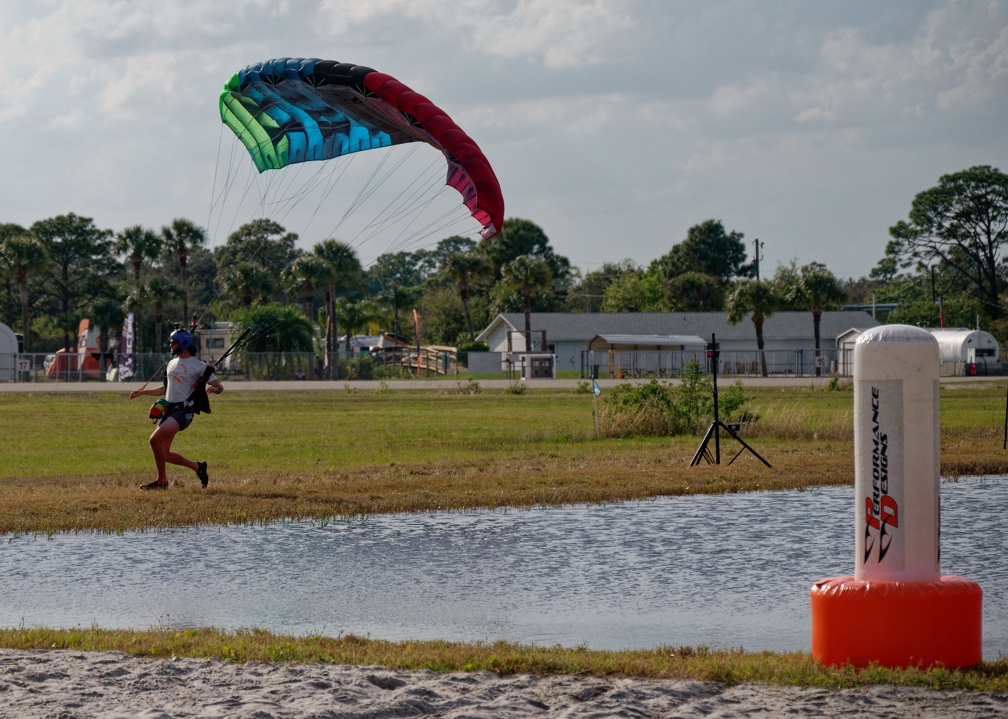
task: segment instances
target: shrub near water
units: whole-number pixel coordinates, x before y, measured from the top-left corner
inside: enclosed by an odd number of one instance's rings
[[[679,387],[653,379],[647,383],[635,385],[629,384],[618,385],[606,396],[599,413],[599,434],[604,437],[640,437],[696,434],[703,431],[713,419],[713,378],[704,374],[698,363],[692,362],[683,367]],[[727,421],[744,420],[755,421],[755,417],[745,409],[749,399],[739,381],[719,393],[719,417]]]

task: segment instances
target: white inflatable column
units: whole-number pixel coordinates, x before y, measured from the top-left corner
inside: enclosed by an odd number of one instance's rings
[[[939,408],[939,344],[932,334],[924,329],[902,325],[885,325],[866,331],[857,339],[854,351],[854,437],[855,467],[855,576],[856,580],[931,581],[940,579],[939,546],[940,447]]]
[[[823,664],[865,666],[874,663],[890,667],[924,666],[969,667],[982,660],[982,590],[975,582],[959,577],[941,575],[939,560],[940,429],[939,420],[939,344],[926,330],[902,325],[885,325],[866,331],[856,341],[854,355],[855,576],[827,578],[811,587],[812,655]]]

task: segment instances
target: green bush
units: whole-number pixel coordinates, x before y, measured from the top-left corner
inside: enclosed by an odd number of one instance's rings
[[[614,437],[691,435],[703,432],[713,419],[713,379],[696,363],[689,363],[681,370],[679,387],[654,379],[642,384],[621,384],[605,395],[599,418],[601,435]],[[755,417],[746,409],[749,399],[739,381],[719,392],[719,417],[724,421],[754,421]]]
[[[527,389],[527,384],[522,381],[516,381],[511,383],[507,389],[508,394],[522,395],[526,393]]]
[[[652,379],[649,383],[635,385],[629,384],[619,384],[603,396],[603,403],[599,413],[600,434],[604,436],[617,437],[644,436],[665,436],[681,433],[674,401],[674,389],[671,385]]]
[[[475,379],[470,378],[466,381],[461,380],[457,381],[457,393],[465,395],[476,395],[481,393],[481,388],[479,382]]]

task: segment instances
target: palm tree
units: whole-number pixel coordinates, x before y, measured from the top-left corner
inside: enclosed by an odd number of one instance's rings
[[[335,315],[343,324],[346,334],[345,348],[348,361],[351,355],[351,336],[364,327],[379,317],[378,308],[371,302],[367,300],[352,302],[345,298],[338,298],[334,304]]]
[[[396,284],[392,284],[381,292],[382,299],[391,304],[392,316],[392,333],[398,336],[402,335],[398,313],[400,308],[409,306],[416,303],[422,293],[421,286],[410,287],[406,287]]]
[[[751,319],[755,327],[757,343],[761,364],[762,376],[767,377],[768,373],[764,349],[763,325],[766,319],[772,315],[778,304],[778,299],[769,284],[756,281],[748,280],[739,283],[729,296],[727,304],[727,320],[729,324],[736,325],[743,320],[746,315],[751,313]]]
[[[91,305],[88,311],[91,321],[98,329],[99,335],[99,355],[100,381],[106,381],[106,371],[105,360],[108,353],[110,330],[121,328],[123,319],[123,308],[119,301],[111,297],[96,299]]]
[[[140,284],[129,293],[125,301],[125,310],[134,313],[134,331],[135,335],[134,350],[134,378],[139,379],[144,379],[143,352],[143,334],[141,320],[142,313],[153,304],[149,287],[145,284]]]
[[[180,267],[181,285],[183,292],[183,317],[188,318],[188,299],[189,291],[187,270],[188,250],[203,246],[206,241],[206,235],[204,230],[185,218],[176,218],[170,226],[164,226],[161,231],[161,236],[165,244],[164,250],[168,253],[174,254],[178,261]]]
[[[303,302],[305,315],[310,318],[314,315],[312,304],[312,299],[317,291],[327,289],[332,279],[331,266],[321,257],[314,254],[306,254],[300,256],[284,269],[281,275],[281,280],[284,287],[290,290],[284,294],[294,295],[293,290],[299,290],[300,298]]]
[[[184,291],[175,283],[161,276],[154,276],[146,284],[145,293],[149,300],[154,314],[156,343],[159,352],[163,352],[162,335],[162,329],[164,318],[165,305],[172,300],[183,299]]]
[[[516,258],[502,268],[502,285],[509,291],[520,291],[523,302],[524,319],[525,351],[529,353],[532,349],[531,340],[531,308],[532,300],[540,291],[549,287],[552,280],[551,270],[548,263],[540,258],[524,255]]]
[[[29,276],[42,272],[49,264],[49,257],[43,244],[31,234],[22,230],[21,233],[8,235],[0,241],[0,274],[10,274],[17,283],[21,308],[21,319],[24,351],[29,352],[31,343],[29,307],[27,285]]]
[[[475,276],[487,270],[488,266],[484,257],[476,252],[461,253],[456,252],[448,255],[444,260],[442,266],[442,271],[454,281],[458,290],[463,307],[468,329],[470,342],[474,341],[475,336],[469,307],[470,283]]]
[[[123,230],[114,236],[114,249],[119,255],[128,255],[133,272],[134,287],[140,287],[140,276],[142,265],[145,260],[157,258],[160,247],[160,241],[155,232],[140,225],[134,225]]]
[[[297,371],[297,360],[286,355],[290,353],[307,353],[311,359],[314,342],[314,327],[311,321],[295,304],[268,303],[239,311],[235,316],[237,331],[252,330],[241,351],[247,353],[262,353],[259,359],[265,372],[262,376],[268,379],[282,377],[286,367],[286,376]]]
[[[790,302],[808,307],[812,310],[814,329],[815,355],[818,361],[821,353],[821,316],[824,309],[837,304],[846,299],[846,293],[838,279],[821,263],[814,262],[803,266],[797,282],[789,287],[786,298]],[[815,370],[816,376],[821,376],[821,368],[817,360]]]
[[[250,327],[252,331],[242,351],[263,353],[308,352],[312,350],[314,335],[312,323],[296,306],[270,302],[248,310],[239,311],[236,315],[236,326],[239,332]]]
[[[228,283],[233,291],[239,298],[243,307],[249,309],[257,295],[264,296],[273,288],[273,279],[269,272],[261,265],[254,262],[244,261],[236,264],[232,269],[228,278]]]
[[[132,267],[134,288],[127,299],[127,308],[134,313],[135,331],[134,356],[141,359],[133,364],[138,378],[142,376],[141,367],[143,353],[142,330],[142,316],[146,303],[140,297],[141,279],[141,271],[144,261],[154,259],[158,256],[161,244],[157,234],[152,230],[138,224],[124,229],[114,237],[114,248],[117,253],[128,256]]]
[[[327,365],[331,373],[335,363],[337,329],[334,308],[335,299],[338,292],[348,290],[356,284],[360,277],[362,270],[356,251],[348,244],[330,238],[315,246],[314,253],[328,263],[331,272],[326,293],[326,351]],[[335,375],[338,379],[338,368]]]

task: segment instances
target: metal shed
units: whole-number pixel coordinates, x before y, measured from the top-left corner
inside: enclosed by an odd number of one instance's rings
[[[16,377],[16,359],[19,349],[16,335],[7,325],[0,323],[0,381],[13,381]]]
[[[998,362],[999,352],[999,346],[995,336],[983,330],[973,330],[966,328],[930,328],[929,330],[939,342],[940,359],[942,363],[984,362],[990,364]],[[971,359],[971,350],[973,355]]]
[[[595,368],[593,374],[597,376],[599,367],[605,367],[610,377],[642,377],[650,375],[661,377],[674,377],[679,374],[684,364],[695,361],[704,366],[706,361],[706,341],[695,335],[619,334],[594,335],[588,344],[589,365]]]

